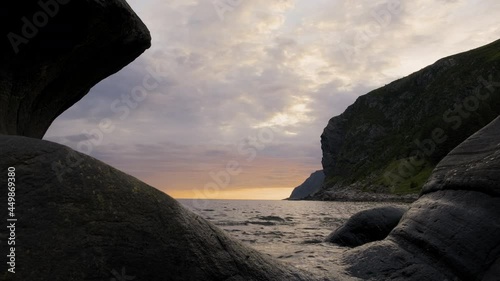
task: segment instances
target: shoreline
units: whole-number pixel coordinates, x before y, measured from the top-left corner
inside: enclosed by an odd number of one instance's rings
[[[364,192],[348,191],[345,190],[341,191],[336,191],[324,192],[320,194],[316,194],[302,199],[283,199],[290,201],[326,201],[349,202],[389,202],[412,203],[418,199],[420,195],[418,194],[394,195],[395,194],[377,193]]]

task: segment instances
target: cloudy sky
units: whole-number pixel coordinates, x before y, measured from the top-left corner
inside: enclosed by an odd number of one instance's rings
[[[130,4],[150,29],[153,39],[153,47],[120,72],[98,84],[90,93],[56,120],[46,135],[46,139],[65,144],[125,171],[175,197],[266,199],[283,199],[314,170],[321,169],[320,136],[329,119],[341,113],[359,96],[433,63],[439,58],[478,47],[500,38],[500,2],[495,0],[423,0],[407,1],[263,0],[128,0]]]

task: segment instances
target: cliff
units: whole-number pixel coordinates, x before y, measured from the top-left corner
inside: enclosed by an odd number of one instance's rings
[[[323,156],[322,163],[326,177],[324,187],[311,199],[335,200],[338,195],[347,192],[359,193],[363,191],[390,194],[417,194],[438,162],[449,152],[469,136],[493,120],[500,112],[500,40],[485,46],[466,52],[444,58],[421,70],[360,97],[340,115],[331,119],[321,136]]]

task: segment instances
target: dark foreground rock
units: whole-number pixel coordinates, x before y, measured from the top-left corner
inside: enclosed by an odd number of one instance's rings
[[[413,203],[399,224],[385,240],[364,245],[347,252],[344,256],[344,262],[349,265],[349,271],[356,276],[364,279],[379,280],[499,280],[495,272],[499,272],[500,248],[500,117],[469,138],[440,162],[430,179],[424,187],[421,198]]]
[[[124,0],[110,0],[102,1],[94,0],[64,1],[60,0],[34,1],[3,1],[0,7],[0,134],[19,135],[41,138],[55,118],[87,94],[91,87],[131,62],[150,46],[150,34],[146,27]]]
[[[303,199],[319,190],[321,187],[323,183],[325,176],[323,172],[323,170],[318,170],[313,173],[300,185],[295,188],[288,199],[291,200],[299,200]]]
[[[348,221],[333,232],[324,241],[337,244],[342,246],[355,247],[374,241],[383,240],[394,228],[399,222],[404,213],[409,209],[405,208],[389,206],[385,206],[362,211],[352,216]]]
[[[320,280],[305,275],[298,270],[248,248],[233,240],[212,224],[185,209],[176,201],[167,195],[99,161],[57,144],[25,137],[0,135],[0,168],[2,172],[0,198],[7,198],[7,171],[9,167],[15,167],[16,187],[16,252],[16,275],[6,272],[7,234],[5,226],[1,230],[2,274],[0,280],[108,280],[117,279],[116,274],[136,277],[132,280],[197,280],[230,281],[246,280]],[[7,218],[7,208],[1,208],[0,217]],[[329,280],[339,280],[332,276]]]

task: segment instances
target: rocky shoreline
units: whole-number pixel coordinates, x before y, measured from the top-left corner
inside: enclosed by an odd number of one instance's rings
[[[346,189],[338,191],[337,190],[333,191],[332,190],[324,192],[319,196],[310,196],[303,199],[303,200],[314,201],[331,201],[354,202],[393,202],[412,203],[418,199],[420,195],[416,194],[398,195],[393,194],[379,193],[358,191],[350,189]]]

